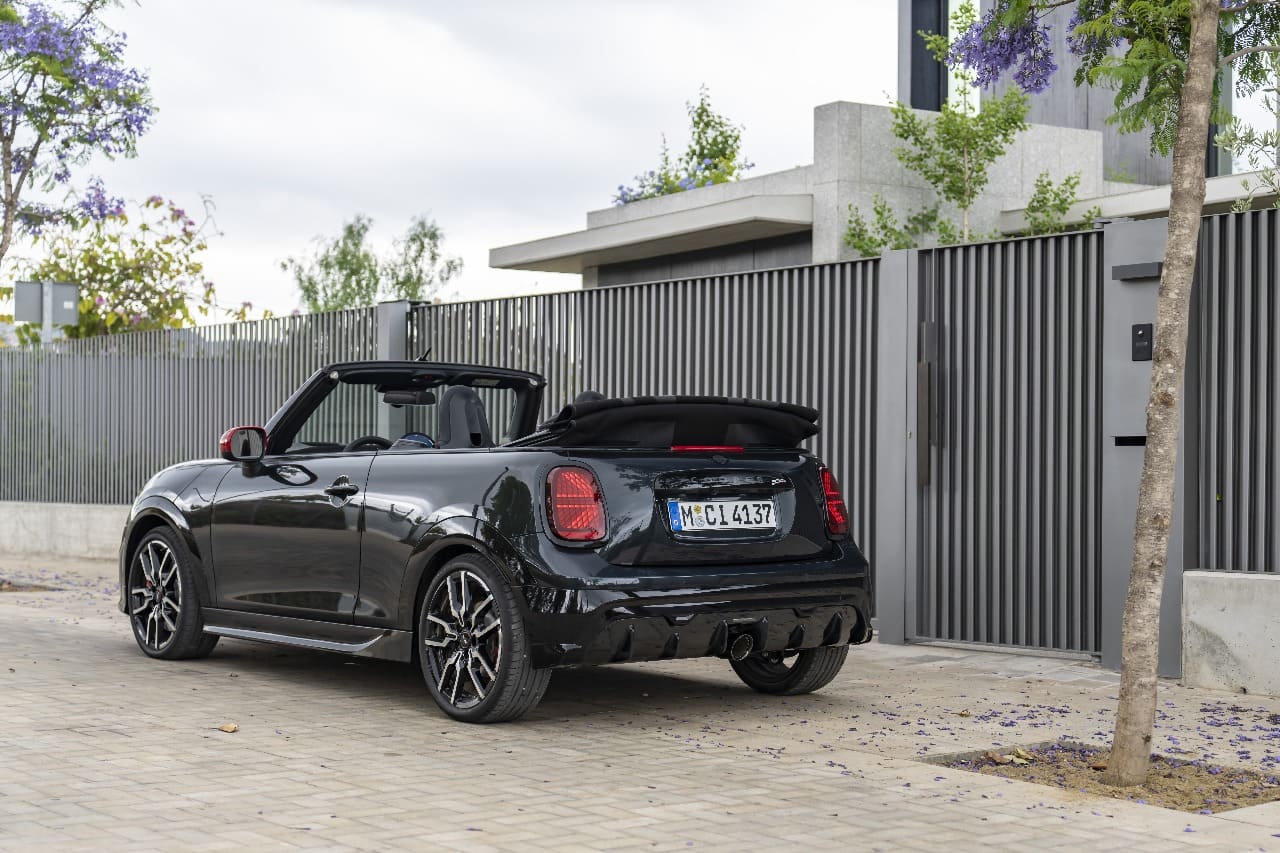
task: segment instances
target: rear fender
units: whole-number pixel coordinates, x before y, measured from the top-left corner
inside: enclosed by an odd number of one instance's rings
[[[214,600],[212,574],[206,558],[202,556],[187,518],[170,499],[158,495],[152,495],[142,500],[135,506],[123,534],[119,558],[120,598],[119,606],[123,613],[126,605],[129,562],[136,545],[147,532],[160,524],[165,524],[179,535],[200,565],[197,575],[197,596],[202,606],[210,606]]]
[[[494,564],[513,588],[522,587],[529,582],[527,568],[509,541],[489,525],[473,517],[458,516],[437,523],[425,532],[408,561],[399,598],[396,626],[413,631],[418,594],[423,583],[451,559],[466,551],[480,554]]]

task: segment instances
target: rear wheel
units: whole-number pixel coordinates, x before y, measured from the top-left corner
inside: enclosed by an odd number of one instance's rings
[[[848,654],[848,646],[831,646],[790,652],[758,652],[749,655],[741,661],[730,661],[732,667],[743,682],[758,692],[777,695],[797,695],[813,692],[829,684],[838,674]]]
[[[188,659],[208,656],[218,641],[218,636],[203,633],[203,623],[196,588],[197,561],[180,537],[168,527],[158,527],[145,535],[133,554],[128,575],[128,610],[135,639],[143,652],[151,657],[162,659]]]
[[[451,560],[429,585],[422,604],[418,626],[418,652],[426,684],[438,706],[450,716],[465,722],[488,723],[516,719],[534,707],[541,700],[550,679],[550,670],[533,668],[528,640],[514,593],[494,566],[479,555],[470,555]]]

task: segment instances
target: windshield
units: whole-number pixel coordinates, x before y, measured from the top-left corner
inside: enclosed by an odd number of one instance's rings
[[[478,398],[489,432],[482,443],[499,443],[511,438],[517,407],[517,395],[511,389],[444,384],[419,395],[419,400],[411,403],[388,403],[378,385],[371,382],[339,382],[324,398],[301,425],[286,452],[292,454],[299,453],[332,452],[349,448],[356,450],[392,449],[401,450],[424,450],[438,447],[442,432],[443,402],[452,388],[461,388],[463,394],[474,393]],[[352,446],[361,439],[382,439],[360,447]]]

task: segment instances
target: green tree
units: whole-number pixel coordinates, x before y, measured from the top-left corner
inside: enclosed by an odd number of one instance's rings
[[[316,249],[309,258],[289,257],[280,266],[292,276],[306,309],[311,312],[331,311],[372,305],[379,301],[401,299],[416,301],[425,299],[457,275],[462,267],[461,259],[445,256],[441,248],[445,235],[435,222],[423,216],[416,216],[403,236],[395,240],[391,252],[382,258],[369,244],[369,233],[374,221],[359,213],[351,221],[344,223],[340,236],[330,239],[318,238]]]
[[[672,161],[665,134],[662,138],[658,169],[637,175],[635,187],[619,185],[613,201],[618,205],[739,179],[745,172],[754,166],[741,155],[741,133],[743,128],[715,111],[711,104],[708,87],[700,87],[699,102],[686,104],[690,122],[690,142],[685,152],[677,162]]]
[[[146,74],[123,64],[125,38],[104,25],[98,14],[111,0],[75,0],[55,9],[44,3],[25,0],[0,0],[0,175],[0,262],[9,253],[17,226],[38,231],[43,223],[60,220],[69,214],[65,208],[26,198],[35,189],[50,191],[71,181],[72,171],[96,155],[132,157],[136,151],[136,139],[147,130],[153,115]]]
[[[1251,210],[1256,196],[1260,194],[1273,197],[1272,207],[1280,208],[1280,168],[1276,168],[1280,157],[1280,133],[1273,122],[1270,128],[1260,131],[1234,117],[1228,126],[1215,137],[1216,144],[1237,158],[1242,158],[1256,175],[1240,179],[1246,195],[1233,204],[1233,211],[1240,212]],[[1278,109],[1277,99],[1271,94],[1264,98],[1265,109],[1275,117]]]
[[[872,219],[868,221],[856,207],[849,205],[849,220],[844,237],[845,244],[857,251],[861,257],[877,257],[886,249],[907,249],[917,247],[923,238],[934,231],[938,223],[938,209],[936,205],[909,213],[904,222],[899,220],[896,214],[882,196],[876,194],[873,199]]]
[[[1055,68],[1045,20],[1057,6],[1074,5],[1067,44],[1080,61],[1075,83],[1108,86],[1115,90],[1113,121],[1122,131],[1147,131],[1153,151],[1172,154],[1171,191],[1164,262],[1157,298],[1156,327],[1146,419],[1147,432],[1134,533],[1134,547],[1123,617],[1122,672],[1112,753],[1103,780],[1118,787],[1142,784],[1148,772],[1156,709],[1160,611],[1173,509],[1191,293],[1205,193],[1205,144],[1212,116],[1220,118],[1219,71],[1231,68],[1240,95],[1272,83],[1269,54],[1280,50],[1280,6],[1272,0],[1063,0],[999,0],[950,56],[976,72],[975,82],[983,86],[1010,69],[1024,89],[1038,90]]]
[[[934,190],[936,197],[957,207],[962,215],[959,229],[938,214],[937,207],[912,213],[904,225],[898,225],[896,216],[887,206],[884,212],[873,210],[873,219],[884,233],[894,232],[912,235],[908,244],[894,248],[915,247],[929,231],[936,230],[942,243],[969,242],[977,237],[970,228],[970,210],[989,182],[989,169],[1027,125],[1027,97],[1012,87],[1002,96],[984,98],[974,107],[974,73],[960,66],[953,74],[959,84],[949,96],[936,117],[921,115],[900,100],[892,106],[894,136],[906,144],[895,149],[896,156],[904,167],[919,174]],[[918,32],[937,61],[945,61],[952,49],[952,35]],[[977,21],[974,5],[966,0],[951,17],[950,31],[957,34],[967,32]],[[866,222],[860,211],[851,208],[847,243],[852,235],[857,242]],[[928,230],[917,227],[928,221]]]
[[[1031,235],[1042,235],[1060,233],[1066,230],[1065,218],[1070,207],[1076,203],[1080,177],[1079,173],[1069,175],[1059,184],[1054,183],[1047,171],[1039,174],[1034,183],[1033,193],[1026,206],[1024,213],[1027,224],[1027,233]],[[1082,228],[1090,228],[1101,213],[1100,207],[1094,206],[1085,211]]]
[[[32,280],[76,283],[80,288],[79,323],[62,329],[68,338],[78,338],[194,325],[197,318],[221,312],[234,319],[246,319],[250,304],[226,312],[216,304],[214,285],[206,278],[202,256],[208,245],[204,234],[212,221],[208,216],[200,225],[173,202],[154,195],[137,206],[132,218],[120,202],[103,216],[81,216],[44,229],[35,238],[36,259],[23,262],[20,274]],[[40,330],[31,324],[17,329],[22,343],[38,343]]]
[[[1029,109],[1026,96],[1014,87],[1001,96],[983,98],[975,111],[973,103],[974,73],[961,67],[953,73],[959,84],[943,105],[938,118],[925,118],[900,101],[893,106],[893,133],[908,146],[896,148],[895,153],[902,164],[925,179],[942,199],[956,206],[961,212],[961,242],[970,241],[970,209],[989,181],[988,169],[1007,149],[1019,133],[1027,128],[1026,116]],[[951,17],[951,32],[967,31],[976,21],[976,13],[972,4],[966,0]],[[928,49],[939,62],[944,61],[952,48],[948,35],[920,33]]]

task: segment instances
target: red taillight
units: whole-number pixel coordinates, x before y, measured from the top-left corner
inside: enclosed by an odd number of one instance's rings
[[[553,533],[562,539],[583,542],[596,541],[604,538],[607,526],[605,509],[598,482],[592,472],[580,467],[557,467],[549,473],[547,483],[548,517]]]
[[[740,446],[716,445],[673,445],[670,449],[674,452],[703,453],[724,454],[735,454],[744,452],[744,448]]]
[[[842,536],[847,534],[849,530],[849,519],[846,505],[837,480],[828,468],[822,468],[820,472],[826,512],[826,523],[828,533],[834,536]]]

